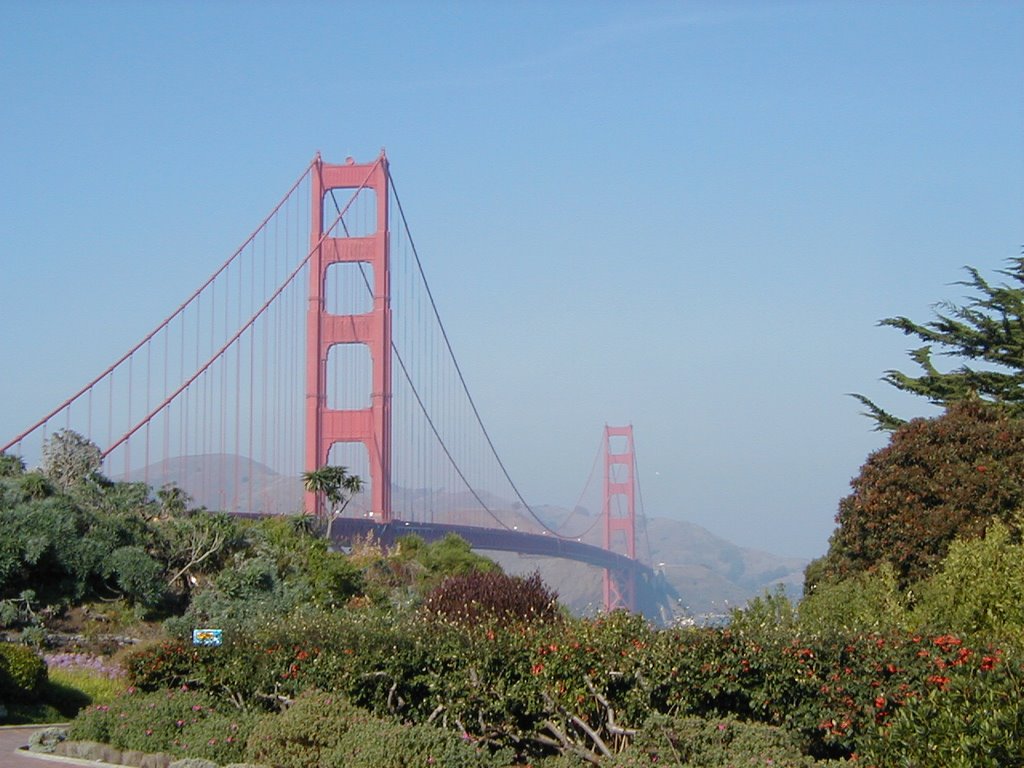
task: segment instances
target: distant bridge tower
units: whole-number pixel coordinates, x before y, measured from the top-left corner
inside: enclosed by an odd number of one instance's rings
[[[377,523],[391,521],[391,419],[392,393],[391,360],[392,334],[388,229],[389,213],[389,174],[384,152],[371,164],[356,164],[350,159],[343,165],[328,165],[317,158],[312,175],[310,286],[307,324],[306,467],[309,472],[327,464],[331,448],[336,443],[362,443],[365,447],[369,464],[370,510]],[[328,355],[332,346],[340,344],[363,344],[368,347],[372,363],[372,388],[369,408],[340,410],[328,407]],[[338,263],[365,263],[372,269],[372,308],[365,314],[336,315],[328,312],[325,302],[326,279],[329,266]],[[325,235],[325,230],[339,215],[333,205],[325,212],[325,197],[334,189],[344,190],[343,206],[355,195],[375,196],[375,232],[350,237],[340,222]],[[306,510],[322,512],[315,494],[306,494]]]
[[[605,427],[604,438],[604,510],[605,528],[604,549],[636,559],[635,532],[635,460],[632,425],[623,427]],[[624,609],[634,613],[637,608],[635,570],[615,571],[606,568],[604,575],[604,604],[607,611]],[[613,448],[623,448],[614,453]]]

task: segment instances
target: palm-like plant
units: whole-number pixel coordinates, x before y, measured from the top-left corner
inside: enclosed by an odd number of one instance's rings
[[[362,490],[363,484],[359,475],[349,474],[346,467],[328,465],[312,471],[306,472],[302,475],[305,491],[322,496],[327,503],[327,513],[333,517],[342,513],[354,495]]]

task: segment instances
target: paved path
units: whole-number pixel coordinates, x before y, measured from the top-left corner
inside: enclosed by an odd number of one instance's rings
[[[35,731],[45,726],[33,725],[31,726],[6,726],[0,727],[0,768],[45,768],[49,766],[53,768],[61,764],[68,765],[98,765],[86,761],[28,752],[20,748],[27,746],[31,735]]]

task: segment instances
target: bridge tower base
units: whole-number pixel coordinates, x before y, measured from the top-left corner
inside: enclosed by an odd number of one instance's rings
[[[387,160],[383,152],[374,163],[329,165],[317,158],[312,172],[310,284],[307,332],[306,471],[313,471],[327,465],[331,448],[335,443],[362,443],[366,449],[369,467],[370,511],[376,522],[391,522],[391,420],[392,392],[391,361],[392,333],[388,228],[389,204],[389,177]],[[372,363],[372,388],[369,408],[340,410],[328,407],[327,361],[331,347],[340,344],[363,344],[368,347]],[[372,269],[372,308],[364,314],[335,315],[327,311],[325,300],[327,269],[336,263],[363,263]],[[375,229],[371,234],[351,236],[340,218],[353,198],[371,193],[375,198]],[[344,203],[340,213],[332,206],[325,212],[326,196],[334,189],[345,190]],[[306,510],[323,514],[317,495],[306,493]]]
[[[604,491],[603,510],[605,522],[604,548],[636,559],[635,526],[635,460],[632,425],[621,427],[606,426],[604,433]],[[632,612],[637,611],[637,592],[635,571],[631,569],[627,572],[605,569],[603,582],[604,606],[607,611],[622,609]]]

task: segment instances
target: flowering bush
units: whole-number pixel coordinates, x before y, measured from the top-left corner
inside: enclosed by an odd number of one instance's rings
[[[109,744],[119,750],[134,750],[208,759],[221,764],[240,760],[255,719],[230,707],[222,712],[219,701],[206,694],[189,691],[165,691],[144,693],[129,689],[110,705],[94,705],[81,712],[69,727],[69,739],[80,741],[95,741]]]
[[[994,655],[984,655],[979,659],[972,654],[964,663],[929,679],[933,683],[925,694],[912,699],[881,727],[868,731],[862,741],[861,757],[865,765],[882,767],[892,765],[940,765],[946,768],[1000,768],[1013,765],[1024,765],[1024,669],[1019,662],[1009,663]]]

